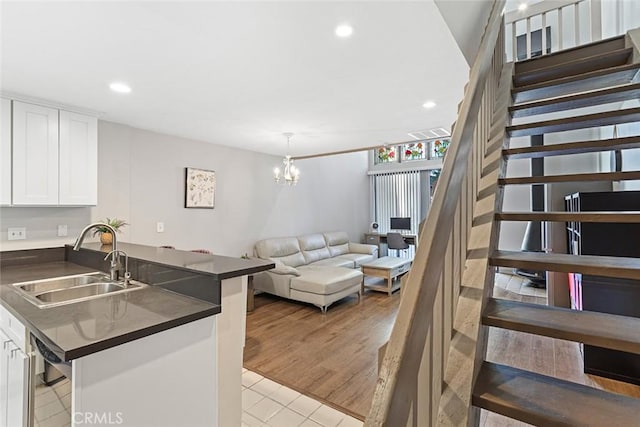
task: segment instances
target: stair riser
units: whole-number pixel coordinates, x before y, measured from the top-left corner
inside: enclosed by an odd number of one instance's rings
[[[601,54],[625,48],[625,44],[624,37],[616,37],[611,39],[562,51],[530,60],[520,61],[515,63],[515,73],[518,74],[529,72],[542,68],[550,67],[551,66]]]
[[[623,138],[594,141],[584,141],[575,143],[559,144],[551,145],[540,147],[531,147],[503,150],[503,156],[508,159],[537,158],[586,153],[628,149],[640,148],[640,137],[628,137]]]
[[[602,267],[565,264],[555,264],[551,262],[527,262],[508,260],[497,260],[490,258],[489,265],[497,267],[506,267],[537,271],[549,271],[569,273],[578,273],[596,275],[616,278],[620,278],[640,280],[640,270],[632,270],[617,268],[606,268]]]
[[[558,80],[556,84],[552,85],[547,85],[548,81],[540,84],[521,87],[512,91],[512,97],[515,103],[529,102],[533,100],[563,96],[570,94],[606,88],[631,83],[637,74],[640,64],[631,64],[620,67],[616,67],[620,71],[610,72],[610,69],[596,71]]]
[[[589,107],[604,104],[636,99],[640,98],[640,84],[634,84],[627,87],[623,87],[604,90],[597,94],[581,95],[569,98],[564,101],[545,102],[537,103],[528,107],[523,105],[511,107],[510,111],[513,118],[517,118],[549,113],[580,108]]]
[[[515,87],[517,87],[539,83],[546,81],[585,73],[611,67],[623,65],[629,62],[632,53],[631,49],[624,49],[624,50],[612,52],[602,56],[594,58],[589,58],[582,60],[520,74],[516,74],[513,79]]]
[[[581,116],[520,125],[508,126],[507,131],[508,136],[512,137],[538,135],[542,135],[548,133],[558,132],[619,124],[635,122],[640,120],[640,108],[633,108],[635,109],[622,110]]]
[[[636,171],[634,172],[612,172],[604,173],[582,174],[558,175],[554,175],[534,177],[503,178],[499,179],[498,183],[500,186],[509,185],[547,184],[549,183],[564,182],[611,181],[634,180],[640,180],[640,171]]]

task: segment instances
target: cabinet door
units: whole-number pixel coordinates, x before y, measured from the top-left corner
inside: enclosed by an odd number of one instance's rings
[[[60,111],[59,166],[59,205],[97,205],[97,118],[65,111]]]
[[[29,358],[21,349],[11,342],[9,346],[10,348],[8,364],[7,404],[7,426],[28,427],[28,401],[29,379]]]
[[[50,108],[14,101],[13,106],[13,180],[12,184],[14,205],[58,205],[58,110]]]
[[[0,205],[11,205],[11,184],[12,180],[11,176],[12,172],[11,166],[12,162],[11,145],[11,139],[12,135],[11,128],[12,124],[11,115],[11,100],[4,98],[0,98],[1,103],[0,106]]]
[[[9,357],[11,340],[0,330],[0,426],[7,426],[8,406],[8,393]]]

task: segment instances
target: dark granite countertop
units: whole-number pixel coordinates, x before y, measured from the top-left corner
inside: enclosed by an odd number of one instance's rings
[[[271,261],[255,258],[244,259],[165,248],[142,245],[123,242],[118,242],[118,249],[125,251],[130,258],[135,258],[154,263],[210,275],[219,280],[227,279],[244,275],[252,274],[274,268],[275,264]],[[102,245],[97,242],[84,244],[81,249],[85,249],[107,253],[113,248],[109,245]]]
[[[91,300],[43,309],[37,307],[24,298],[10,283],[14,283],[91,272],[96,270],[66,262],[50,262],[48,263],[23,265],[3,268],[0,280],[0,302],[38,338],[63,360],[67,361],[106,349],[196,320],[220,313],[222,307],[218,305],[181,295],[159,288],[150,286],[123,294],[102,297]]]
[[[133,291],[55,307],[38,308],[23,297],[11,284],[15,283],[97,271],[98,270],[67,261],[50,261],[46,262],[2,266],[0,278],[0,303],[22,322],[29,330],[63,360],[68,361],[119,345],[165,330],[220,313],[221,305],[169,291],[159,286],[149,286]],[[263,260],[234,258],[124,243],[119,243],[119,248],[127,252],[130,257],[190,272],[195,272],[211,277],[211,286],[220,286],[222,280],[272,269],[274,264]],[[102,249],[100,244],[88,244],[82,247],[91,251],[108,252],[111,248]]]

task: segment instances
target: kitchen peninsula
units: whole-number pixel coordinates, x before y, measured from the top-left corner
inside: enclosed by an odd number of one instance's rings
[[[240,425],[242,353],[245,334],[247,275],[273,268],[274,264],[263,260],[234,258],[124,243],[118,246],[129,255],[129,268],[133,280],[149,285],[130,292],[41,309],[23,297],[12,284],[54,277],[108,270],[108,263],[102,260],[111,247],[89,242],[76,252],[71,247],[20,251],[0,252],[0,312],[25,326],[26,336],[33,335],[63,361],[71,362],[72,374],[71,414],[82,414],[72,422],[79,423],[85,414],[109,414],[126,426],[227,426]]]

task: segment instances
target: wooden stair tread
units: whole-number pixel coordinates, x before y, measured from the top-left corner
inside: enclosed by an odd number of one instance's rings
[[[490,265],[504,267],[520,268],[530,270],[579,273],[617,278],[640,279],[640,258],[585,255],[574,255],[554,253],[506,251],[495,251],[489,258]]]
[[[517,148],[507,149],[503,150],[503,156],[510,159],[529,158],[537,158],[593,152],[609,151],[625,149],[640,148],[640,136],[632,136],[630,137],[586,141],[558,144]]]
[[[472,404],[479,407],[534,425],[549,426],[602,426],[606,425],[617,426],[637,426],[640,412],[640,400],[630,397],[611,393],[586,386],[514,368],[485,361],[482,365],[473,391]]]
[[[521,136],[540,135],[548,133],[595,127],[640,121],[640,107],[624,109],[557,119],[529,123],[509,126],[506,128],[508,136],[513,137]]]
[[[561,96],[568,94],[600,89],[630,83],[637,74],[640,67],[640,63],[633,63],[589,72],[557,79],[550,80],[530,85],[523,86],[512,89],[512,97],[515,103],[525,102],[538,99]]]
[[[495,219],[501,221],[541,221],[564,222],[574,221],[583,222],[612,223],[640,223],[640,212],[633,211],[601,211],[579,212],[499,212],[495,214]]]
[[[580,311],[563,308],[493,298],[489,298],[485,307],[482,318],[485,325],[572,341],[636,354],[640,354],[640,318],[631,317],[588,311]]]
[[[597,181],[609,181],[632,180],[636,180],[640,179],[640,171],[628,171],[626,172],[585,173],[575,174],[553,175],[526,177],[500,178],[497,183],[502,186],[508,185],[539,184],[561,182]]]
[[[542,68],[545,68],[555,64],[568,62],[587,57],[591,57],[600,54],[622,49],[625,49],[625,36],[621,35],[602,40],[580,45],[554,52],[549,54],[515,62],[514,67],[515,74],[527,72]]]
[[[585,107],[623,101],[640,98],[640,83],[635,83],[622,86],[613,87],[604,89],[572,95],[565,96],[516,105],[509,107],[509,111],[514,118],[523,117]]]
[[[538,83],[543,81],[575,75],[610,67],[619,66],[628,63],[633,51],[633,48],[623,48],[598,54],[593,56],[585,57],[566,62],[561,62],[542,68],[538,68],[530,71],[522,72],[516,70],[516,74],[513,77],[513,82],[515,87]]]

